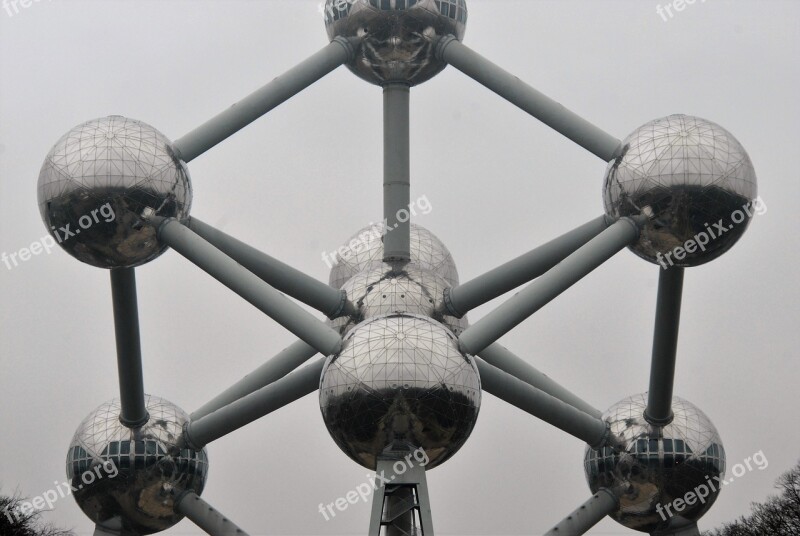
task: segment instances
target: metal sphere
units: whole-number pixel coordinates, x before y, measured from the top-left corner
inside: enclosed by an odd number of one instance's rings
[[[425,469],[431,469],[451,457],[467,440],[477,419],[481,398],[480,381],[474,359],[459,352],[456,338],[451,331],[432,319],[408,314],[395,314],[367,320],[347,333],[342,352],[329,358],[323,371],[320,388],[320,405],[326,427],[336,443],[354,461],[370,469],[376,469],[376,458],[387,449],[396,450],[422,448],[429,460]]]
[[[653,426],[643,417],[647,402],[647,394],[638,394],[627,398],[611,407],[602,417],[610,424],[610,431],[624,444],[624,451],[606,447],[596,451],[587,446],[584,459],[584,468],[588,484],[593,493],[602,487],[611,490],[619,499],[619,509],[610,516],[625,527],[645,532],[651,532],[680,527],[688,523],[696,521],[706,513],[718,496],[722,484],[714,477],[724,478],[726,457],[724,449],[717,430],[705,414],[692,404],[678,397],[673,397],[672,408],[675,419],[666,426]],[[702,502],[696,501],[679,512],[671,508],[672,516],[668,516],[663,508],[689,493],[707,495]]]
[[[183,219],[188,218],[192,196],[189,174],[185,164],[174,155],[170,141],[156,129],[142,122],[118,116],[109,116],[84,123],[72,129],[57,142],[46,157],[38,178],[38,200],[41,216],[49,233],[69,254],[81,261],[100,268],[135,267],[158,257],[166,248],[157,241],[156,229],[143,218],[150,215]]]
[[[208,459],[205,450],[198,451],[176,448],[184,425],[188,420],[188,415],[169,401],[153,396],[146,395],[146,407],[150,417],[147,423],[137,428],[128,428],[120,422],[120,403],[116,399],[101,405],[80,424],[70,444],[66,463],[67,475],[74,490],[73,495],[80,508],[92,521],[108,529],[128,531],[138,534],[150,534],[165,530],[180,521],[183,516],[174,512],[174,502],[180,492],[189,490],[201,495],[208,473]]]
[[[757,194],[756,175],[750,158],[738,141],[726,130],[713,122],[687,115],[673,115],[644,124],[624,140],[622,155],[610,163],[606,172],[604,186],[604,201],[606,213],[614,218],[644,214],[650,216],[638,242],[631,247],[633,252],[650,262],[680,266],[696,266],[717,258],[733,246],[746,230],[752,215],[752,206]],[[691,252],[675,251],[679,248],[689,248]],[[698,248],[698,240],[707,243]]]
[[[443,70],[447,64],[435,58],[434,49],[438,38],[452,34],[460,41],[464,37],[468,13],[465,0],[326,0],[324,8],[325,21],[328,37],[332,40],[337,37],[361,37],[363,41],[356,51],[355,59],[347,65],[351,71],[368,82],[380,85],[396,82],[414,86],[428,80]]]
[[[352,277],[369,269],[384,266],[383,259],[382,223],[364,227],[356,233],[339,249],[330,273],[329,284],[338,290]],[[419,269],[431,271],[442,277],[451,287],[457,286],[459,282],[458,272],[451,254],[442,241],[424,227],[411,223],[410,232],[411,263]]]
[[[346,291],[348,299],[358,307],[358,315],[354,317],[341,317],[330,321],[330,325],[343,334],[363,320],[387,314],[402,312],[430,317],[441,323],[457,336],[469,326],[466,317],[457,318],[439,313],[445,289],[451,286],[440,276],[429,270],[422,270],[411,264],[385,263],[381,266],[368,269],[354,276],[343,285],[342,289]]]

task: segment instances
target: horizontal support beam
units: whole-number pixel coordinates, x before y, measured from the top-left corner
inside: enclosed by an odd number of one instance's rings
[[[648,402],[644,415],[647,421],[655,425],[666,425],[673,420],[672,403],[680,318],[684,268],[680,267],[672,267],[666,270],[660,270],[657,300],[648,397]]]
[[[145,424],[149,418],[145,403],[140,335],[135,274],[134,268],[116,268],[110,270],[114,319],[121,412],[119,420],[123,425],[133,428]]]
[[[348,302],[345,291],[338,290],[266,254],[191,216],[188,222],[188,227],[202,238],[246,268],[261,279],[282,292],[316,309],[332,319],[340,316],[355,314],[357,310],[353,304]]]
[[[284,377],[197,420],[193,420],[184,426],[184,444],[196,450],[200,450],[207,444],[240,428],[317,390],[326,358],[322,359],[292,372]]]
[[[639,227],[632,219],[623,218],[617,221],[565,259],[487,315],[465,330],[459,337],[459,344],[462,351],[472,355],[478,354],[487,347],[591,272],[622,249],[639,238]]]
[[[544,536],[578,536],[586,533],[606,516],[614,512],[618,507],[618,501],[613,492],[605,488],[601,488],[600,490],[578,508],[545,534]]]
[[[607,162],[613,160],[621,153],[622,145],[620,140],[609,134],[599,128],[504,70],[465,45],[452,36],[446,36],[441,39],[435,48],[437,58],[451,65],[576,143]]]
[[[597,449],[605,445],[609,437],[608,425],[602,420],[592,416],[556,398],[489,364],[479,358],[475,358],[478,368],[483,390],[585,442],[593,448]]]
[[[447,290],[444,301],[448,314],[461,318],[471,310],[505,293],[542,275],[608,227],[607,216],[601,216],[569,232],[457,287]]]
[[[297,341],[273,357],[257,369],[240,380],[235,384],[191,414],[190,420],[197,420],[221,408],[282,378],[300,366],[319,352],[303,341]]]
[[[602,413],[598,410],[554,381],[549,377],[498,343],[494,343],[479,353],[479,357],[491,365],[560,400],[596,418],[601,418]]]
[[[284,327],[324,355],[330,355],[338,352],[342,343],[341,336],[334,330],[290,300],[285,296],[209,243],[175,219],[152,218],[153,223],[158,226],[158,239],[169,246]]]
[[[211,536],[249,536],[241,529],[202,499],[195,492],[187,492],[178,498],[175,505],[175,510],[196,524],[198,527]]]
[[[173,149],[177,156],[185,162],[189,162],[308,87],[338,67],[354,58],[355,48],[351,41],[339,36],[321,50],[291,69],[189,133],[173,142]]]

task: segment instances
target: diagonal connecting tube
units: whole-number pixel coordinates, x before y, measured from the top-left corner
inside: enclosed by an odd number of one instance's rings
[[[620,140],[612,136],[504,70],[457,40],[454,36],[445,36],[437,43],[436,50],[437,58],[451,65],[478,82],[607,162],[613,160],[621,153],[622,147]]]
[[[336,354],[340,349],[342,342],[339,334],[232,259],[220,251],[175,219],[156,218],[151,219],[158,229],[158,239],[168,245],[294,334],[324,355]]]
[[[338,67],[352,59],[355,53],[355,41],[337,37],[324,48],[285,73],[230,107],[194,130],[173,142],[173,150],[180,159],[187,163],[202,154],[311,85]]]
[[[336,289],[250,246],[191,216],[187,224],[191,230],[273,287],[314,308],[332,319],[341,316],[354,314],[357,308],[348,301],[345,291]]]
[[[639,225],[630,218],[622,218],[616,222],[504,303],[464,331],[459,338],[460,349],[465,353],[476,355],[556,297],[628,245],[639,238]]]

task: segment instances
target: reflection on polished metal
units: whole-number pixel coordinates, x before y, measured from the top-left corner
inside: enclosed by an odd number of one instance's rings
[[[434,48],[436,41],[443,36],[452,35],[461,41],[464,37],[468,13],[465,0],[326,0],[324,8],[326,28],[330,39],[338,37],[359,37],[363,39],[354,59],[347,64],[351,71],[368,82],[380,85],[395,82],[405,83],[413,86],[428,80],[443,70],[447,64],[435,57]]]
[[[41,215],[47,229],[64,250],[82,262],[102,268],[133,267],[144,264],[160,255],[167,247],[158,242],[155,230],[145,219],[148,214],[184,220],[189,215],[192,193],[188,169],[174,156],[170,141],[156,129],[142,122],[118,116],[109,116],[84,123],[72,129],[58,141],[48,154],[40,171],[38,183],[38,199]]]
[[[67,475],[74,490],[73,494],[79,506],[92,521],[108,529],[127,531],[137,534],[149,534],[165,530],[179,522],[182,516],[174,511],[174,492],[186,491],[202,493],[208,473],[208,459],[205,450],[177,449],[177,445],[188,416],[179,408],[166,400],[146,394],[146,408],[151,418],[142,427],[128,428],[120,422],[120,404],[116,399],[101,405],[80,424],[70,444],[66,462]]]
[[[607,169],[603,191],[606,213],[614,218],[644,214],[650,218],[637,243],[630,247],[633,252],[650,262],[680,266],[696,266],[717,258],[733,246],[748,227],[753,211],[752,204],[757,195],[757,180],[751,160],[742,146],[728,131],[711,121],[686,115],[673,115],[644,124],[624,140],[622,155],[610,163]],[[703,246],[691,246],[684,258],[675,257],[675,248],[686,247],[690,240],[697,241],[701,232],[705,237]]]
[[[383,266],[383,251],[382,234],[392,230],[384,230],[382,222],[363,228],[353,235],[339,250],[342,254],[337,257],[330,273],[330,285],[338,289],[353,276],[368,269]],[[410,233],[411,263],[421,270],[429,270],[441,276],[451,286],[457,286],[459,282],[458,272],[453,257],[443,242],[432,233],[422,226],[412,223]]]
[[[610,516],[626,527],[646,532],[664,531],[696,521],[708,510],[717,498],[721,485],[714,477],[724,478],[725,469],[725,452],[717,430],[705,414],[689,402],[677,397],[673,398],[672,407],[675,416],[671,423],[663,427],[651,425],[643,418],[648,399],[646,394],[636,394],[616,404],[603,415],[610,425],[611,432],[622,444],[622,449],[607,447],[597,450],[586,447],[584,465],[587,481],[593,493],[604,487],[612,490],[619,498],[619,508]],[[668,505],[688,492],[694,492],[703,484],[709,492],[704,502],[686,503],[686,508],[672,517],[659,515],[657,508]]]
[[[344,284],[342,288],[357,309],[357,314],[350,317],[342,317],[332,321],[331,326],[343,335],[354,326],[363,320],[386,314],[403,312],[430,317],[440,322],[457,336],[468,326],[467,317],[458,318],[440,313],[441,301],[445,290],[451,286],[440,276],[430,271],[420,269],[413,265],[397,263],[385,263],[381,266],[366,270],[354,276]]]
[[[320,388],[320,404],[324,420],[329,432],[339,447],[356,462],[370,469],[375,469],[377,457],[388,447],[394,450],[423,448],[429,460],[426,469],[436,467],[453,455],[467,440],[476,422],[481,400],[479,376],[473,359],[459,352],[456,337],[439,323],[427,317],[405,314],[395,314],[367,320],[348,333],[340,353],[329,358],[324,368]]]

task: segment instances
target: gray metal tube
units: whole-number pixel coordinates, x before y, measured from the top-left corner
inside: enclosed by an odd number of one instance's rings
[[[129,534],[123,535],[121,529],[111,529],[98,525],[95,526],[95,528],[92,536],[134,536]]]
[[[121,407],[120,422],[130,428],[140,426],[147,422],[149,416],[145,406],[141,348],[135,275],[134,268],[119,268],[110,270],[114,319]]]
[[[540,92],[520,80],[469,48],[450,35],[440,40],[436,48],[436,56],[541,121],[591,152],[605,161],[610,161],[617,157],[621,149],[621,142],[617,139]]]
[[[596,418],[601,418],[602,413],[598,410],[554,381],[546,375],[498,343],[494,343],[483,350],[478,354],[482,359],[493,366],[558,399]]]
[[[623,217],[608,228],[497,308],[468,328],[459,336],[461,350],[472,355],[478,354],[487,347],[614,255],[619,251],[637,239],[639,235],[639,228],[633,220]]]
[[[318,353],[318,351],[301,340],[294,343],[276,355],[254,371],[246,376],[191,414],[190,419],[195,421],[219,409],[284,377]]]
[[[614,512],[618,506],[618,502],[612,491],[605,488],[601,488],[592,497],[545,534],[545,536],[576,536],[581,535],[587,532],[606,516]]]
[[[175,510],[179,513],[184,515],[206,533],[212,536],[247,536],[247,533],[242,530],[193,492],[188,492],[179,497],[175,505]]]
[[[587,414],[580,410],[560,400],[487,363],[479,358],[475,358],[478,367],[482,389],[506,402],[519,408],[585,442],[595,449],[604,446],[608,437],[608,429],[606,423],[600,419]]]
[[[341,65],[349,61],[354,55],[354,46],[346,39],[338,37],[321,50],[251,94],[192,131],[173,142],[173,149],[178,157],[185,162],[189,162],[314,83]]]
[[[324,358],[291,373],[282,378],[195,421],[190,421],[184,428],[184,443],[197,451],[209,443],[313,392],[318,389],[325,360]]]
[[[175,219],[161,220],[158,232],[158,239],[168,245],[280,324],[298,337],[325,355],[337,353],[341,347],[341,336],[334,330],[291,301],[278,291],[207,242]],[[154,223],[158,224],[161,218],[153,218]]]
[[[335,318],[344,314],[353,314],[357,311],[352,304],[347,302],[345,291],[335,289],[328,285],[262,252],[191,216],[188,224],[189,228],[215,247],[233,259],[273,287],[318,310],[330,318]]]
[[[650,376],[648,398],[648,403],[644,416],[650,424],[665,425],[672,421],[673,413],[671,409],[681,308],[681,304],[684,269],[680,267],[672,267],[666,270],[660,270]]]
[[[384,216],[386,227],[384,238],[384,261],[410,261],[410,215],[409,211],[410,199],[410,87],[402,84],[389,84],[383,87],[384,108]]]
[[[569,255],[607,228],[608,224],[606,216],[601,216],[549,242],[457,287],[450,289],[446,292],[445,304],[450,314],[460,318],[471,310],[511,290],[540,276],[556,265]]]

